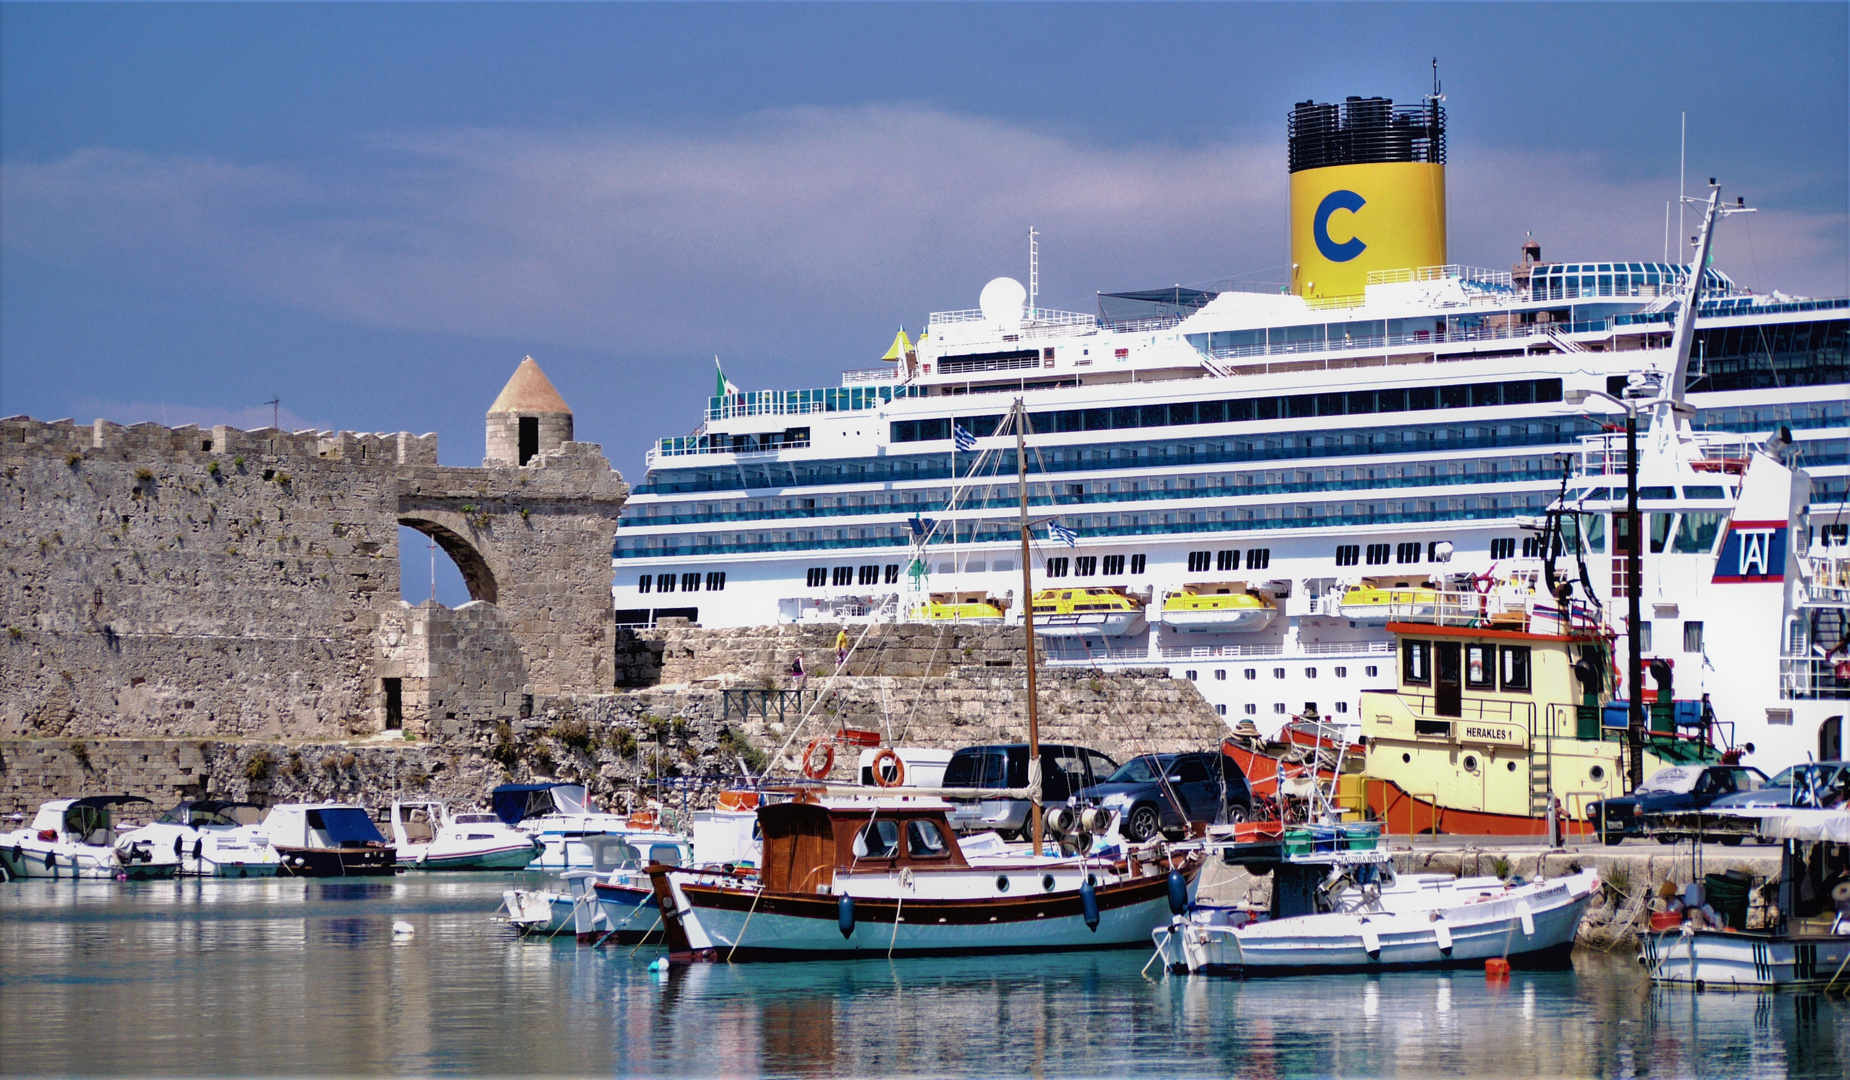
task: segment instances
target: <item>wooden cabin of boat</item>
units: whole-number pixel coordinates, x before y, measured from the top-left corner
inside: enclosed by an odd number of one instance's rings
[[[915,803],[825,805],[813,802],[790,802],[760,807],[758,819],[762,833],[762,883],[768,893],[829,893],[837,871],[965,868],[969,867],[947,819],[943,804]]]

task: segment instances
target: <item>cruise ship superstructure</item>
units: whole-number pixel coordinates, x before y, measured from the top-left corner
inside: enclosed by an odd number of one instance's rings
[[[1013,280],[991,281],[978,309],[932,313],[915,347],[902,333],[881,368],[846,371],[838,388],[720,393],[694,435],[659,441],[624,513],[612,561],[619,622],[641,626],[674,616],[717,627],[807,620],[1020,617],[1015,439],[997,428],[1017,397],[1027,407],[1037,592],[1078,612],[1094,597],[1127,597],[1143,616],[1046,639],[1053,663],[1163,665],[1194,681],[1228,721],[1270,729],[1304,712],[1352,725],[1360,691],[1392,684],[1397,657],[1385,625],[1392,600],[1472,576],[1488,582],[1538,561],[1540,516],[1622,416],[1579,401],[1588,390],[1618,394],[1669,347],[1690,269],[1666,262],[1544,262],[1531,242],[1509,272],[1445,264],[1443,110],[1434,98],[1414,107],[1354,98],[1339,106],[1305,102],[1291,114],[1292,280],[1263,291],[1170,289],[1100,295],[1097,313],[1049,311]],[[1687,379],[1688,424],[1716,443],[1782,441],[1780,459],[1810,477],[1787,549],[1797,559],[1844,556],[1850,441],[1847,300],[1753,295],[1713,267],[1704,271]],[[1842,612],[1816,623],[1795,581],[1768,625],[1783,625],[1778,686],[1737,690],[1755,723],[1789,726],[1776,751],[1818,753],[1839,732],[1850,680],[1836,676]],[[1648,606],[1654,656],[1675,660],[1678,698],[1722,679],[1690,603]],[[1671,492],[1656,527],[1673,546],[1690,498],[1727,510],[1739,487],[1732,481]],[[1576,481],[1583,508],[1613,494]]]

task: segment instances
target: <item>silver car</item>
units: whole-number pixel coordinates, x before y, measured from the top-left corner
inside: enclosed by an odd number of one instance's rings
[[[1024,788],[1028,782],[1028,746],[1024,743],[966,747],[955,752],[946,766],[942,783],[946,788]],[[1074,792],[1102,781],[1116,770],[1118,764],[1100,751],[1064,744],[1041,744],[1043,807],[1068,803]],[[951,800],[950,825],[960,833],[994,830],[1007,839],[1017,839],[1029,825],[1030,800],[1001,797],[993,799]]]

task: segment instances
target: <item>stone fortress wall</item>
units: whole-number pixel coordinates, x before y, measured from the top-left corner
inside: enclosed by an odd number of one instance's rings
[[[571,411],[529,357],[488,411],[488,457],[480,469],[438,466],[436,435],[382,435],[0,419],[0,813],[17,812],[59,795],[124,791],[170,805],[177,797],[338,798],[378,805],[404,795],[477,805],[494,783],[543,775],[583,781],[618,806],[651,781],[793,766],[807,740],[844,726],[879,731],[892,743],[941,748],[1025,739],[1025,650],[1018,631],[964,626],[847,626],[856,650],[838,673],[832,623],[711,630],[674,622],[642,632],[614,628],[609,555],[627,487],[597,446],[572,441]],[[1042,738],[1094,746],[1114,755],[1214,745],[1224,727],[1192,685],[1156,672],[1041,671]],[[434,538],[462,571],[473,599],[454,608],[403,602],[398,584],[400,524]],[[790,662],[803,655],[809,689],[774,715],[765,692],[790,688]],[[851,778],[854,754],[842,754],[835,778]]]

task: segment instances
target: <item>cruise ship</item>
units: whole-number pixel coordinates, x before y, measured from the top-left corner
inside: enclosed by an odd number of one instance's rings
[[[1548,262],[1530,241],[1509,271],[1448,264],[1445,231],[1445,111],[1437,97],[1406,106],[1379,97],[1296,105],[1288,119],[1292,279],[1272,286],[1101,292],[1095,313],[1042,309],[1034,288],[1003,277],[983,286],[976,309],[931,312],[915,344],[902,329],[879,367],[844,371],[840,387],[742,392],[722,382],[694,435],[660,439],[622,517],[612,558],[619,624],[645,626],[676,617],[715,627],[805,621],[1018,621],[1023,607],[1015,432],[1004,425],[1019,400],[1025,413],[1036,621],[1055,664],[1164,666],[1195,683],[1230,725],[1269,731],[1300,715],[1354,727],[1360,691],[1394,683],[1390,612],[1451,581],[1495,581],[1540,556],[1539,516],[1567,490],[1568,472],[1624,416],[1585,402],[1590,392],[1618,395],[1670,344],[1692,267],[1660,261]],[[1696,432],[1755,444],[1778,437],[1783,459],[1810,476],[1808,517],[1792,548],[1843,543],[1850,472],[1850,366],[1845,357],[1850,300],[1752,294],[1712,266],[1703,270],[1682,413]],[[1784,644],[1809,675],[1781,680],[1777,698],[1850,698],[1831,655],[1793,637]],[[1654,628],[1658,650],[1717,680],[1716,661],[1670,603]],[[1839,738],[1822,717],[1780,750]]]

